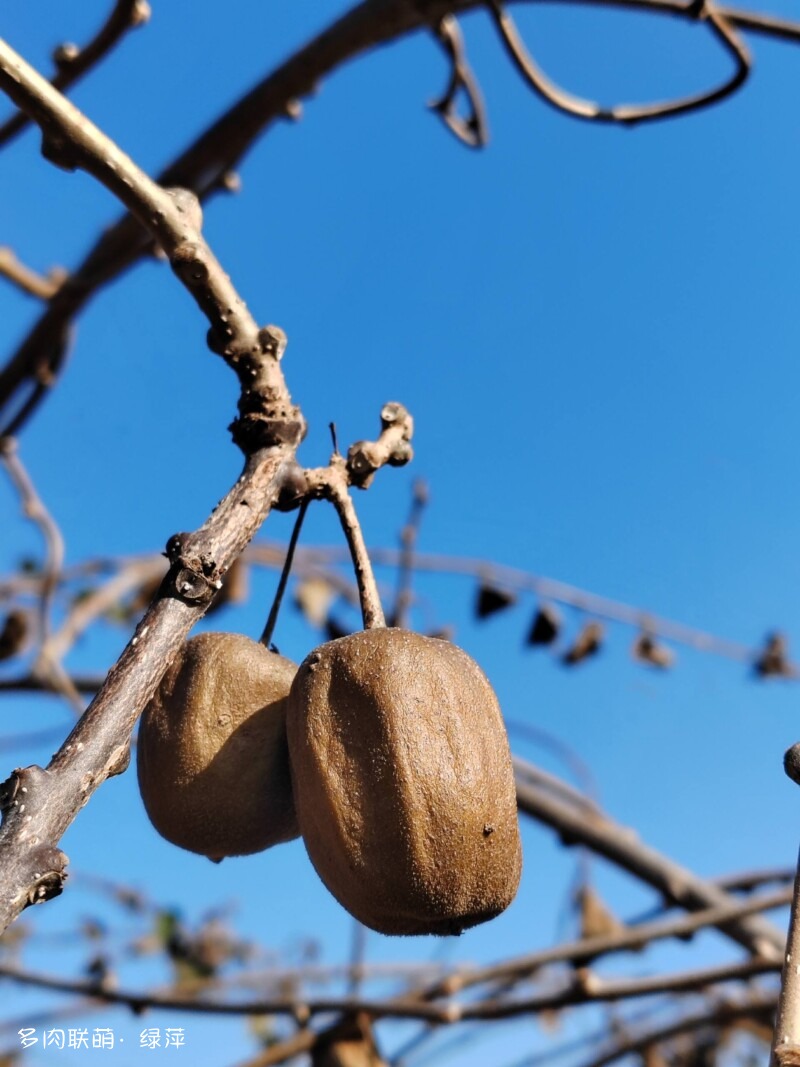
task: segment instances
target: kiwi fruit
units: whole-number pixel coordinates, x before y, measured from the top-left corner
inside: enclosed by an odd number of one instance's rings
[[[292,795],[286,736],[286,706],[288,693],[297,669],[295,664],[245,636],[231,633],[204,633],[186,641],[143,713],[138,737],[137,756],[139,785],[146,811],[156,830],[170,842],[217,861],[225,857],[250,854],[299,836]]]
[[[499,915],[514,898],[521,874],[521,855],[514,781],[508,742],[497,698],[481,669],[464,651],[447,641],[396,628],[379,627],[333,640],[315,649],[300,665],[288,698],[287,729],[294,796],[298,820],[309,856],[321,879],[338,901],[363,924],[384,934],[453,934]]]

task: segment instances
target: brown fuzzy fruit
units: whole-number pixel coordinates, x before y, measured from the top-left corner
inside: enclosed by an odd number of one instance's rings
[[[496,916],[507,907],[516,893],[522,868],[514,781],[507,738],[496,696],[482,671],[466,653],[450,643],[401,629],[377,628],[333,640],[317,648],[301,664],[289,694],[287,727],[295,803],[307,851],[323,882],[342,905],[363,924],[385,934],[452,934]]]
[[[260,851],[274,844],[297,837],[299,833],[292,796],[286,739],[286,698],[297,669],[295,664],[245,636],[231,633],[204,633],[189,640],[175,659],[142,716],[137,745],[139,787],[148,815],[159,833],[174,844],[214,859]]]

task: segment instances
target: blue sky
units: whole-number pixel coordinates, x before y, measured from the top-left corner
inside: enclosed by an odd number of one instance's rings
[[[300,456],[311,467],[327,459],[331,419],[344,443],[373,434],[384,401],[402,400],[416,417],[414,464],[383,473],[357,501],[370,544],[395,544],[415,476],[427,480],[432,496],[420,536],[421,550],[492,560],[563,580],[756,647],[770,627],[800,633],[797,480],[799,219],[795,98],[800,80],[800,54],[791,45],[750,38],[756,70],[744,90],[721,106],[685,118],[629,130],[587,125],[555,113],[533,97],[509,66],[484,13],[462,20],[470,59],[486,96],[492,140],[480,154],[459,146],[423,107],[446,84],[446,63],[425,34],[370,54],[324,81],[298,124],[278,124],[246,157],[240,195],[213,200],[204,233],[258,319],[287,331],[286,377],[311,426]],[[781,773],[781,753],[798,738],[796,685],[756,683],[740,665],[680,649],[675,671],[658,676],[631,663],[632,630],[613,626],[602,656],[572,672],[522,646],[534,599],[479,627],[471,618],[474,583],[433,574],[417,584],[494,682],[518,752],[565,772],[514,727],[525,722],[556,734],[591,764],[605,806],[650,843],[704,874],[794,862],[798,799]],[[104,292],[83,315],[64,379],[21,438],[21,453],[65,535],[69,559],[159,550],[171,533],[198,525],[238,473],[240,459],[226,432],[236,401],[235,377],[205,348],[203,319],[163,263],[146,262]],[[198,0],[190,6],[154,3],[153,20],[73,92],[74,101],[147,170],[154,173],[246,88],[343,9],[341,1],[276,5]],[[64,842],[74,868],[133,882],[194,918],[219,901],[238,900],[237,929],[284,953],[312,933],[327,962],[341,962],[348,951],[351,923],[317,880],[299,843],[216,868],[159,840],[146,822],[131,774],[103,786]],[[724,80],[729,64],[704,28],[655,17],[563,5],[519,6],[518,21],[541,62],[562,84],[606,103],[677,95]],[[30,130],[0,156],[0,239],[36,268],[73,264],[117,211],[110,195],[85,174],[68,175],[43,162]],[[540,829],[526,825],[524,886],[508,914],[446,947],[452,959],[485,960],[553,941],[576,861]],[[62,39],[86,40],[105,13],[105,4],[87,0],[78,9],[43,0],[0,13],[0,35],[38,65]],[[254,1047],[240,1025],[152,1018],[152,1025],[182,1025],[212,1063],[239,1061]],[[493,1050],[459,1049],[458,1064],[513,1062],[550,1040],[533,1022],[495,1034]],[[40,548],[34,529],[20,521],[8,484],[1,483],[3,569]],[[39,932],[63,930],[98,904],[78,888],[27,918]],[[34,301],[1,287],[3,350],[10,352],[38,313]],[[112,627],[79,645],[69,662],[77,669],[106,669],[123,645],[125,633]],[[67,721],[52,703],[18,696],[5,702],[9,732]],[[259,575],[252,602],[213,623],[257,636],[275,577]],[[652,899],[598,862],[597,883],[620,914],[634,914]],[[720,958],[721,944],[710,935],[696,949],[668,948],[651,964],[626,958],[622,972]],[[437,944],[372,936],[367,945],[372,961],[430,958]],[[281,651],[300,661],[318,638],[288,611],[277,634]],[[319,504],[308,516],[305,543],[340,543],[335,521]],[[69,973],[79,958],[38,949],[31,962]],[[15,1017],[42,998],[10,988],[3,991]],[[48,749],[8,754],[6,764],[47,761]],[[262,536],[285,538],[292,519],[275,515]],[[129,982],[160,975],[140,969]]]

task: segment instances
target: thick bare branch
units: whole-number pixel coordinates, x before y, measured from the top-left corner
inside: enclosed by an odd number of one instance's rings
[[[286,465],[305,429],[299,411],[292,405],[279,364],[286,338],[276,326],[260,330],[202,237],[198,198],[184,190],[166,190],[150,180],[129,158],[8,46],[0,41],[0,87],[42,128],[44,153],[61,167],[85,169],[110,189],[140,221],[169,256],[173,269],[209,320],[214,347],[237,373],[243,388],[233,435],[248,456],[240,479],[197,533],[175,535],[166,546],[171,567],[159,593],[101,690],[45,771],[38,767],[18,769],[0,789],[3,823],[0,829],[0,930],[25,907],[61,892],[66,860],[57,843],[77,813],[104,780],[128,766],[131,728],[189,630],[207,608],[224,575],[265,518],[278,495]]]
[[[0,833],[0,929],[4,929],[26,905],[44,900],[61,891],[66,857],[56,848],[61,837],[83,805],[106,778],[126,767],[132,728],[192,625],[202,616],[214,592],[215,585],[259,527],[278,494],[290,447],[260,451],[247,459],[243,474],[197,534],[174,537],[170,543],[171,569],[158,599],[153,603],[98,694],[45,771],[37,767],[18,769],[0,791],[0,804],[4,817]]]

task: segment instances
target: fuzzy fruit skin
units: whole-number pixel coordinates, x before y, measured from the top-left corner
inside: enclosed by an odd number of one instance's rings
[[[331,641],[314,650],[302,663],[290,690],[287,729],[296,809],[307,851],[321,879],[340,903],[366,926],[385,934],[453,934],[502,913],[515,896],[522,870],[515,787],[507,738],[496,696],[482,671],[468,655],[451,643],[400,629],[377,628]]]
[[[186,642],[142,715],[137,747],[138,780],[146,811],[156,830],[171,843],[213,859],[253,853],[299,836],[292,795],[285,727],[287,697],[297,665],[243,635],[228,633],[203,633]]]

